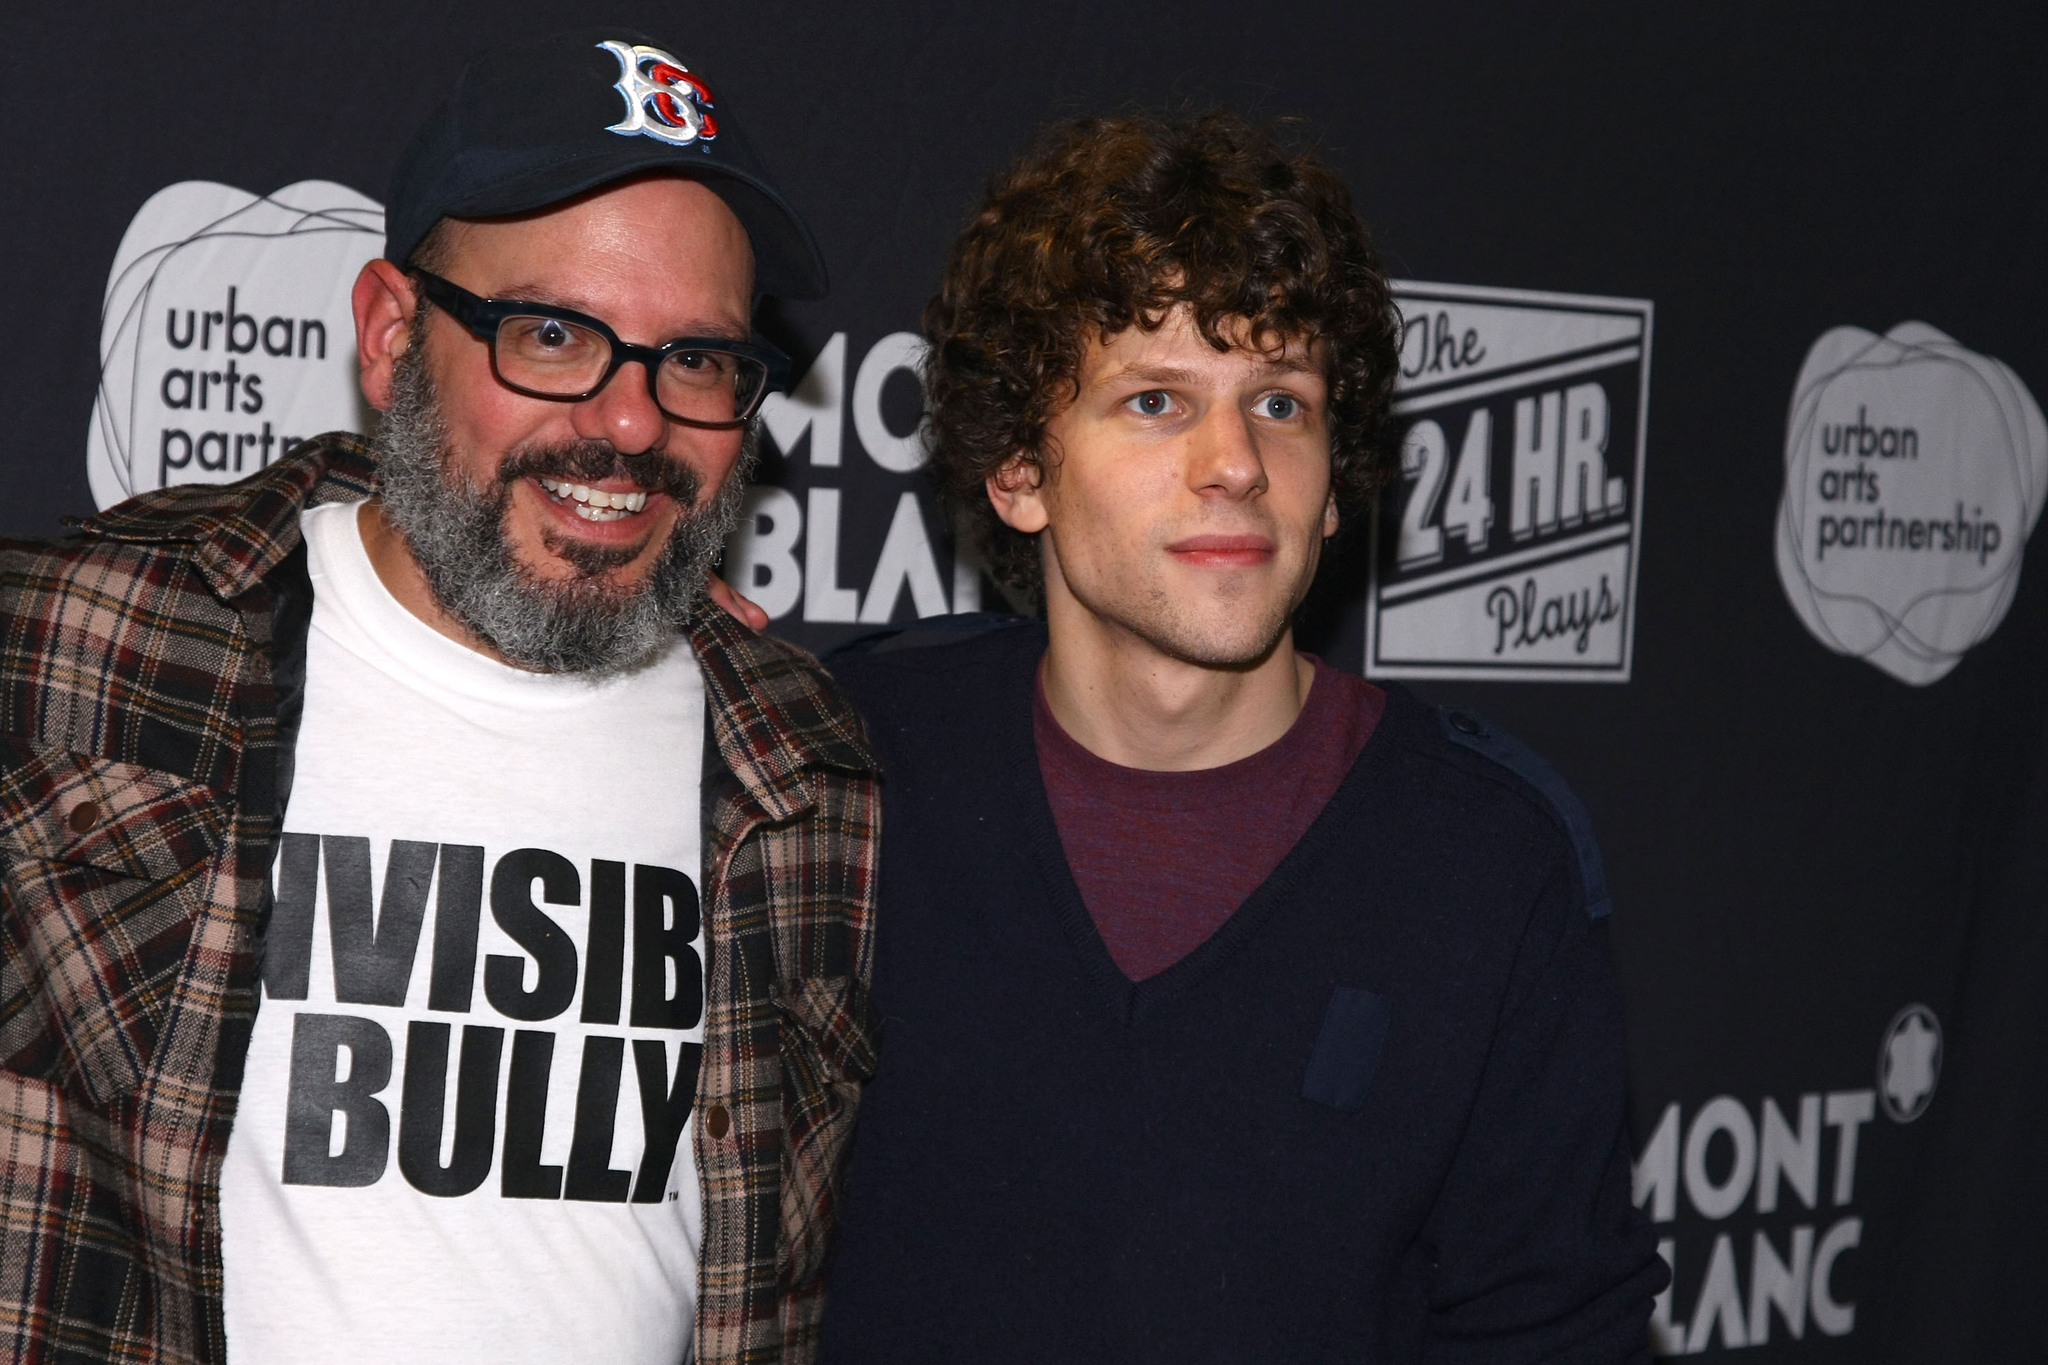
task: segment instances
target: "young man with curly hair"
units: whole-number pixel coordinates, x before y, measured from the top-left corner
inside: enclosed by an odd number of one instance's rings
[[[839,658],[835,672],[867,717],[886,773],[876,1001],[889,1044],[855,1140],[823,1357],[829,1362],[1617,1361],[1644,1357],[1647,1314],[1665,1275],[1630,1197],[1619,1008],[1604,932],[1606,894],[1582,809],[1542,761],[1465,713],[1439,712],[1296,651],[1291,626],[1328,539],[1380,486],[1399,323],[1377,256],[1340,180],[1318,159],[1225,115],[1079,122],[1060,127],[991,187],[925,313],[935,472],[979,524],[988,560],[1011,586],[1043,602],[1044,623],[909,631]]]

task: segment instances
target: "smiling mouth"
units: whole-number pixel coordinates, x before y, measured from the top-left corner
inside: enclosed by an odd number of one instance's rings
[[[572,506],[579,517],[590,522],[608,522],[621,520],[639,513],[645,508],[650,494],[642,490],[611,492],[564,480],[541,477],[536,482],[557,505]]]

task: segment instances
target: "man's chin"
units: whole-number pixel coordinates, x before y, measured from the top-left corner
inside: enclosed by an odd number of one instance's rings
[[[545,582],[602,582],[619,593],[629,593],[643,586],[653,571],[655,534],[651,529],[636,540],[627,542],[594,541],[550,528],[541,532],[539,555],[520,553],[516,557],[530,578]]]
[[[1162,652],[1185,663],[1225,672],[1249,672],[1268,661],[1285,635],[1284,628],[1255,640],[1230,637],[1219,638],[1214,636],[1168,640],[1160,643]]]
[[[1287,634],[1290,617],[1288,613],[1270,610],[1248,620],[1241,614],[1219,617],[1206,613],[1178,613],[1170,611],[1120,623],[1165,657],[1196,666],[1228,671],[1251,670],[1267,661]]]

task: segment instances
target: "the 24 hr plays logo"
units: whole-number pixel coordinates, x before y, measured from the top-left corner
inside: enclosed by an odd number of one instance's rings
[[[1402,480],[1383,500],[1375,526],[1374,577],[1367,608],[1366,671],[1375,676],[1556,681],[1628,681],[1641,518],[1652,312],[1650,301],[1402,282],[1396,292],[1406,321],[1394,407],[1401,432]]]

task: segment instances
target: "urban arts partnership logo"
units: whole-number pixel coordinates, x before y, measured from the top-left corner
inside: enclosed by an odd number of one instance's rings
[[[367,416],[359,394],[349,292],[362,264],[383,251],[382,206],[342,184],[303,180],[263,197],[216,182],[186,181],[161,189],[141,207],[122,240],[111,268],[103,309],[100,382],[88,437],[88,474],[96,504],[103,509],[132,495],[183,482],[229,482],[260,470],[300,439],[335,429],[366,430]]]
[[[1844,1337],[1855,1329],[1858,1308],[1844,1266],[1863,1244],[1866,1223],[1854,1209],[1859,1158],[1879,1109],[1893,1124],[1909,1124],[1927,1111],[1939,1081],[1942,1057],[1941,1025],[1930,1007],[1915,1002],[1897,1012],[1879,1042],[1876,1087],[1814,1091],[1783,1106],[1772,1096],[1752,1105],[1732,1095],[1717,1095],[1689,1112],[1678,1102],[1667,1105],[1633,1165],[1633,1199],[1660,1227],[1659,1253],[1673,1270],[1673,1283],[1657,1298],[1650,1327],[1653,1353],[1672,1355],[1767,1345],[1776,1332],[1800,1341],[1811,1327],[1822,1337]],[[1681,1218],[1681,1193],[1691,1216]]]
[[[1819,641],[1836,652],[1862,658],[1902,682],[1923,686],[1940,679],[1999,625],[2017,589],[2023,546],[2038,516],[2048,475],[2048,435],[2038,403],[2006,364],[1968,350],[1926,323],[1906,321],[1882,337],[1854,326],[1829,330],[1810,349],[1795,386],[1785,450],[1786,478],[1777,526],[1776,558],[1781,580],[1795,612]]]
[[[1373,676],[1562,681],[1628,681],[1641,522],[1652,308],[1648,301],[1397,281],[1396,292],[1406,320],[1393,412],[1404,425],[1401,444],[1403,483],[1375,519],[1374,569],[1366,626],[1366,672]]]

